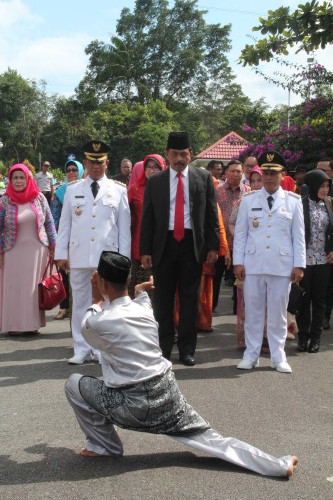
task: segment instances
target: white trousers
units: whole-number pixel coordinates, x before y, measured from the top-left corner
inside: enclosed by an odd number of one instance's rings
[[[95,269],[93,268],[72,268],[70,271],[70,280],[72,292],[72,314],[71,325],[75,355],[80,354],[87,354],[90,352],[97,353],[98,351],[92,349],[90,345],[84,339],[81,332],[81,325],[83,317],[86,311],[92,305],[92,296],[90,279]]]
[[[244,325],[246,349],[243,358],[252,362],[256,362],[259,358],[262,344],[265,317],[267,309],[267,338],[272,362],[277,363],[285,361],[286,357],[284,349],[287,336],[287,308],[291,283],[289,277],[284,277],[268,275],[256,275],[246,274],[244,284],[245,321]]]
[[[286,476],[288,468],[291,464],[291,456],[286,456],[279,458],[270,455],[250,445],[235,438],[224,438],[211,428],[199,434],[190,435],[185,437],[168,436],[183,444],[200,451],[264,475],[277,476]],[[80,394],[79,387],[79,382],[82,376],[79,374],[73,374],[68,379],[65,386],[65,390],[67,398],[74,411],[79,424],[83,432],[86,436],[86,449],[107,456],[120,456],[124,453],[121,441],[111,422],[86,403]]]

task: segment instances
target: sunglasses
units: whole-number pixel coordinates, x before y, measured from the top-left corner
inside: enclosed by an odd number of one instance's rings
[[[68,168],[67,170],[66,168],[66,173],[73,173],[78,172],[78,169],[74,168]]]

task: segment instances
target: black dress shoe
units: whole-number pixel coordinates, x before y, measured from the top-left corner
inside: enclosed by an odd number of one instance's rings
[[[194,366],[195,364],[195,359],[190,355],[186,355],[182,357],[180,357],[180,362],[181,362],[186,366]]]
[[[330,329],[330,325],[329,320],[325,318],[323,324],[323,328],[324,330],[328,330]]]
[[[307,342],[299,342],[297,347],[297,351],[300,352],[307,352],[308,348]]]
[[[319,341],[315,340],[311,340],[308,349],[308,353],[317,353],[319,351],[320,343]]]

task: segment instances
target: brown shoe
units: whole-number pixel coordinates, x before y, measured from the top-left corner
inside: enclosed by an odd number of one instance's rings
[[[19,336],[24,334],[24,332],[18,331],[8,331],[8,335],[13,336]]]
[[[58,313],[54,318],[56,320],[61,320],[69,317],[69,313],[68,309],[60,309]]]

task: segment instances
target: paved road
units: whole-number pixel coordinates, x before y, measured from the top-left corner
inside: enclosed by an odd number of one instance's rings
[[[187,449],[166,436],[156,436],[119,430],[124,443],[125,454],[121,459],[101,458],[91,460],[80,457],[77,453],[83,443],[83,437],[64,395],[63,386],[67,377],[76,371],[99,376],[100,367],[95,364],[86,364],[79,368],[67,365],[66,359],[72,354],[68,320],[54,321],[49,314],[47,326],[37,338],[10,338],[4,334],[0,334],[0,426],[1,430],[0,453],[0,499],[66,499],[163,500],[177,498],[191,499],[250,500],[327,500],[333,498],[332,439],[332,358],[333,330],[325,332],[320,352],[316,354],[296,354],[296,341],[288,341],[288,358],[294,372],[290,375],[277,373],[270,368],[267,354],[262,358],[260,367],[249,372],[239,371],[235,367],[240,355],[235,346],[235,317],[231,315],[230,289],[222,288],[219,311],[214,318],[214,332],[199,334],[197,365],[193,368],[184,367],[175,361],[174,368],[180,387],[190,403],[223,435],[237,437],[279,456],[291,453],[299,456],[300,462],[295,476],[290,480],[263,477],[224,462]]]

